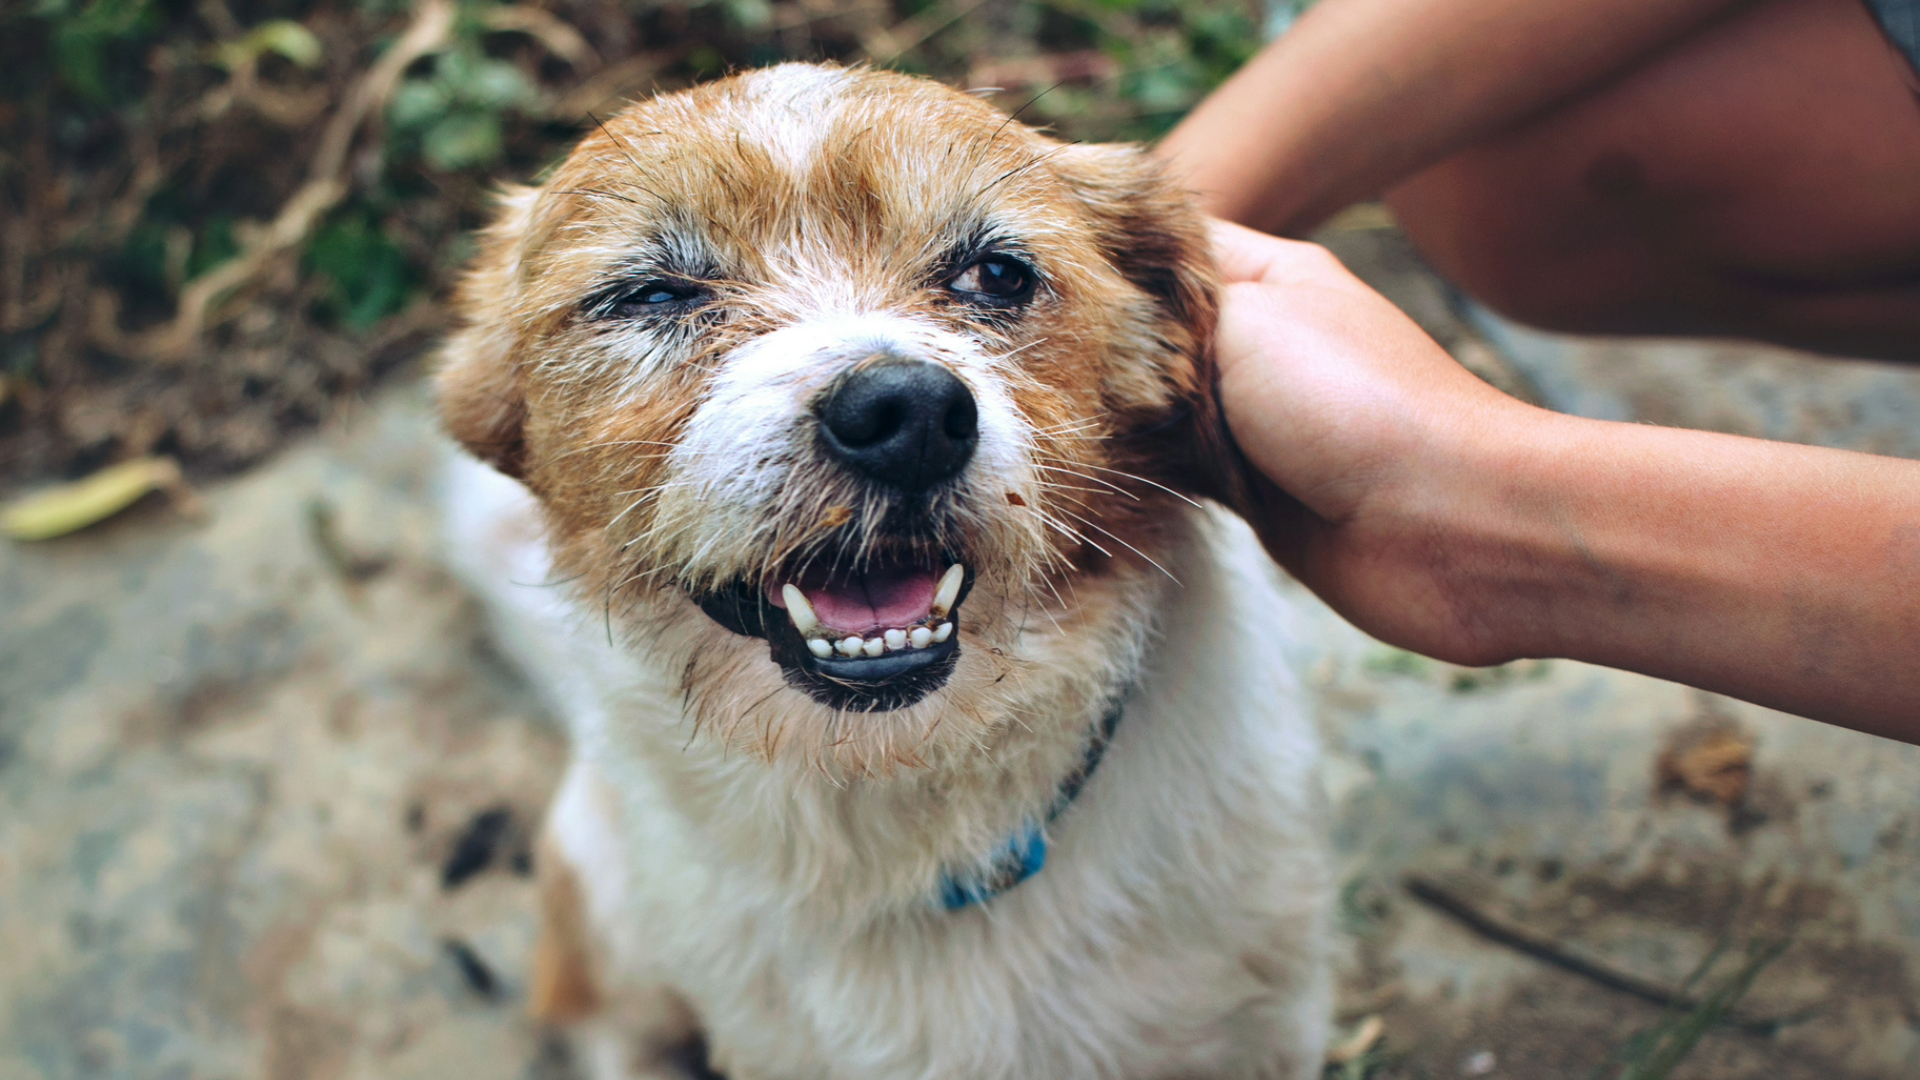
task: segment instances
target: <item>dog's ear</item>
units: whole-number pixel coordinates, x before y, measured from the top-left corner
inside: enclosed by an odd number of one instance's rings
[[[481,250],[459,287],[453,304],[461,327],[446,341],[434,378],[440,413],[447,431],[473,454],[510,477],[524,478],[526,396],[515,355],[517,336],[503,316],[512,310],[519,290],[520,255],[539,188],[514,186],[502,191],[498,218],[480,237]]]
[[[1059,174],[1076,192],[1100,228],[1100,241],[1107,259],[1158,307],[1155,328],[1163,364],[1160,374],[1173,392],[1172,405],[1157,417],[1142,417],[1120,436],[1146,474],[1184,493],[1212,498],[1238,510],[1246,504],[1245,463],[1229,434],[1218,402],[1212,344],[1218,313],[1219,283],[1206,226],[1190,195],[1168,180],[1159,162],[1136,145],[1094,145],[1066,148]]]

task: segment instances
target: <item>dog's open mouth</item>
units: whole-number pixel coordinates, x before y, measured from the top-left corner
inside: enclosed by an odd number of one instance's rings
[[[778,576],[761,588],[742,582],[698,598],[705,613],[734,632],[765,638],[789,682],[829,706],[857,711],[880,711],[907,707],[946,683],[958,655],[959,608],[972,586],[972,576],[961,562],[945,556],[904,553],[871,557],[858,569],[812,567]]]

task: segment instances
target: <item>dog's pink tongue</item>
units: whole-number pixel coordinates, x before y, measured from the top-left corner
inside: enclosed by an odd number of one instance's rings
[[[829,628],[857,634],[871,629],[906,628],[928,619],[937,582],[936,571],[917,567],[873,568],[862,574],[836,575],[830,578],[823,573],[809,573],[795,583],[807,597],[820,621]],[[769,590],[769,597],[777,607],[787,607],[777,587]]]

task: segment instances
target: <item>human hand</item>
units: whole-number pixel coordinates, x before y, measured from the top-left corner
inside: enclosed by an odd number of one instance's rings
[[[1225,283],[1216,342],[1220,399],[1234,439],[1258,474],[1254,523],[1268,549],[1286,568],[1354,624],[1390,643],[1463,664],[1498,663],[1526,651],[1504,620],[1492,617],[1459,589],[1459,562],[1484,554],[1480,521],[1496,498],[1501,456],[1555,417],[1504,395],[1472,375],[1407,317],[1317,245],[1283,240],[1218,221],[1213,226],[1214,253]]]
[[[1478,381],[1394,307],[1313,245],[1278,240],[1231,225],[1216,225],[1213,239],[1225,286],[1216,343],[1220,399],[1229,429],[1256,475],[1247,512],[1271,554],[1348,620],[1383,641],[1444,660],[1478,667],[1525,656],[1565,657],[1652,675],[1892,738],[1920,741],[1920,463],[1725,435],[1577,418],[1527,406]]]

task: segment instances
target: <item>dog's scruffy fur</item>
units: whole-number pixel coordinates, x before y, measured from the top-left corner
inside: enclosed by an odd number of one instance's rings
[[[693,1041],[732,1079],[1318,1077],[1328,1022],[1326,891],[1311,732],[1280,658],[1284,624],[1270,564],[1239,519],[1191,500],[1234,494],[1206,359],[1215,292],[1201,221],[1137,148],[1059,145],[963,93],[884,72],[788,64],[643,102],[606,121],[539,187],[510,190],[458,299],[462,322],[437,377],[446,426],[474,454],[451,471],[449,525],[455,563],[487,600],[505,642],[566,716],[575,752],[540,851],[544,930],[529,991],[537,1017],[572,1029],[599,1077],[671,1075]],[[878,483],[833,456],[821,412],[846,381],[882,362],[943,369],[963,383],[975,423],[951,422],[969,450],[939,482]],[[925,596],[948,558],[966,568],[965,607],[919,602],[929,633],[952,606],[953,645],[904,681],[836,677],[866,661],[802,641],[781,585],[894,565]],[[957,911],[941,905],[942,881],[990,871],[1007,839],[1048,818],[1116,704],[1121,715],[1105,756],[1046,830],[1050,856],[1033,877]]]

